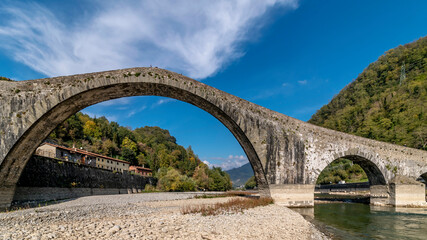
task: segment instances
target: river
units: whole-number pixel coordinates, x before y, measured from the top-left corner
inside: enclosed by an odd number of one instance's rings
[[[399,208],[371,206],[367,204],[355,203],[323,203],[315,205],[314,209],[293,209],[300,213],[317,225],[321,229],[325,230],[332,234],[333,239],[353,239],[357,240],[362,239],[390,239],[427,240],[427,209],[415,208]]]

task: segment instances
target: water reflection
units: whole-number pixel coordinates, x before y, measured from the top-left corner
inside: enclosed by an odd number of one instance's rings
[[[327,203],[323,204],[316,204],[314,208],[314,221],[320,226],[333,233],[335,239],[423,239],[427,239],[427,209],[413,208],[397,208],[373,206],[357,203]],[[305,211],[311,215],[308,210],[303,209],[302,211],[296,210],[304,215]]]

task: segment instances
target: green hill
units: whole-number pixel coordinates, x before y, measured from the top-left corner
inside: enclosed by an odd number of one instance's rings
[[[326,105],[316,112],[308,122],[328,128],[368,138],[420,149],[427,150],[427,40],[426,36],[416,41],[388,51],[375,62],[371,64],[352,82],[343,89]],[[317,184],[336,183],[341,180],[349,182],[367,181],[366,175],[357,164],[345,159],[340,159],[327,166],[318,178]]]
[[[326,105],[316,112],[308,122],[328,128],[368,138],[397,144],[415,148],[427,150],[427,41],[427,36],[416,41],[388,51],[375,62],[371,64],[352,82],[346,87]]]
[[[105,117],[93,118],[80,112],[73,115],[55,129],[50,135],[47,140],[64,146],[82,148],[88,151],[128,161],[132,165],[143,165],[152,169],[155,177],[159,178],[158,185],[159,190],[168,191],[183,191],[199,189],[204,189],[221,191],[231,189],[231,182],[227,173],[218,168],[209,169],[207,165],[203,163],[193,151],[190,146],[186,149],[182,146],[176,143],[175,137],[171,136],[169,131],[156,127],[144,127],[133,129],[121,126],[117,123],[108,121]]]

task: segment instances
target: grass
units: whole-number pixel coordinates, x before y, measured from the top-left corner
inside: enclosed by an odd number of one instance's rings
[[[193,197],[196,199],[202,199],[213,198],[230,197],[234,197],[238,196],[243,197],[248,197],[254,194],[253,192],[237,191],[228,191],[228,192],[217,194],[209,194],[197,195]]]
[[[185,206],[181,208],[181,214],[188,214],[201,213],[202,216],[213,216],[225,213],[236,213],[243,212],[243,210],[260,206],[265,206],[273,203],[273,199],[266,197],[259,198],[235,198],[231,199],[224,203],[218,203],[211,205],[205,205],[207,204],[192,206]]]

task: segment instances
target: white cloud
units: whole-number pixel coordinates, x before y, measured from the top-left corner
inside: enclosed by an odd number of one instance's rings
[[[159,100],[150,107],[153,108],[154,108],[164,104],[172,102],[176,102],[177,101],[176,99],[168,98],[163,98],[165,99],[161,99]]]
[[[213,157],[209,158],[209,162],[206,158],[202,161],[210,167],[220,167],[224,170],[228,170],[239,167],[249,162],[246,156],[240,155],[230,155],[226,158],[220,157]]]
[[[303,85],[305,85],[309,82],[306,80],[301,80],[296,82],[298,82],[298,84]]]
[[[135,110],[131,110],[128,114],[128,115],[126,116],[131,117],[137,113],[138,113],[146,109],[147,108],[145,105]]]
[[[99,103],[98,105],[101,106],[112,106],[127,105],[131,103],[131,98],[117,98],[119,99],[115,99]]]
[[[78,73],[151,65],[178,71],[195,78],[204,78],[213,74],[230,61],[244,54],[239,48],[239,44],[249,39],[252,33],[263,23],[262,18],[273,7],[297,8],[298,0],[258,0],[248,1],[240,0],[194,1],[190,4],[186,1],[173,0],[157,1],[114,1],[97,1],[94,10],[80,16],[68,16],[73,22],[62,22],[54,13],[56,9],[49,9],[33,3],[22,4],[9,1],[0,5],[0,12],[2,20],[0,24],[0,34],[1,48],[15,59],[48,76],[66,75]]]

